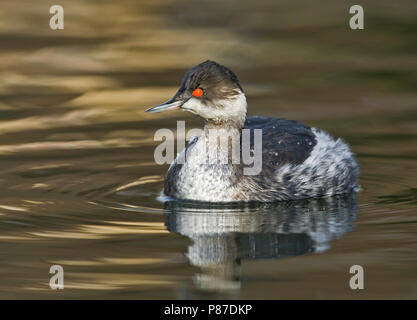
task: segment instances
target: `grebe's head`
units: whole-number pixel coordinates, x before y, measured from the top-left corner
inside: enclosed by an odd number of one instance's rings
[[[245,119],[247,105],[244,93],[235,74],[230,69],[215,62],[209,60],[191,68],[185,75],[181,85],[174,97],[167,101],[161,104],[146,110],[146,112],[159,112],[178,109],[191,112],[209,121],[219,123],[232,121],[243,124]]]

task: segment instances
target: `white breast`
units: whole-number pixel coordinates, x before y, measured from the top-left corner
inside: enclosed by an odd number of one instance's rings
[[[230,178],[232,174],[232,166],[227,164],[221,164],[217,163],[213,164],[208,163],[207,158],[218,160],[218,156],[217,149],[213,149],[207,148],[207,153],[204,147],[206,141],[206,137],[204,133],[200,137],[197,142],[192,145],[188,148],[183,150],[179,156],[175,159],[175,163],[184,163],[179,173],[175,182],[178,191],[177,198],[193,200],[213,202],[226,201],[233,201],[237,192],[235,188],[232,184]],[[185,161],[183,160],[187,149],[187,155]]]

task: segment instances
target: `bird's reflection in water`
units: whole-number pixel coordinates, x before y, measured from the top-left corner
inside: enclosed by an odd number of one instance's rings
[[[257,259],[278,259],[316,252],[322,252],[330,248],[329,243],[333,238],[338,238],[346,232],[350,231],[358,210],[356,195],[350,194],[343,196],[293,202],[285,202],[270,204],[241,204],[227,205],[203,204],[193,202],[169,201],[164,204],[167,211],[166,223],[168,230],[188,237],[194,242],[188,247],[186,255],[191,264],[200,268],[202,272],[194,276],[195,285],[200,289],[206,291],[226,291],[240,289],[240,265],[242,260]]]

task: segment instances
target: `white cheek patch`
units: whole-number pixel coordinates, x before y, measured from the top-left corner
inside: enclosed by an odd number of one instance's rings
[[[218,105],[221,106],[221,113],[222,117],[229,119],[239,119],[246,116],[247,106],[246,98],[244,94],[239,90],[237,95],[229,99],[218,101]]]
[[[213,105],[207,104],[208,105],[203,104],[199,98],[192,98],[185,103],[182,107],[184,110],[189,111],[198,115],[206,119],[214,119],[237,120],[241,120],[245,118],[247,109],[247,105],[246,98],[243,92],[239,90],[237,95],[232,97],[233,98],[213,102]]]
[[[215,117],[214,110],[211,110],[214,108],[209,108],[208,106],[204,105],[200,99],[196,98],[192,97],[194,98],[189,99],[182,107],[183,110],[189,111],[195,114],[199,115],[204,118],[208,118]]]

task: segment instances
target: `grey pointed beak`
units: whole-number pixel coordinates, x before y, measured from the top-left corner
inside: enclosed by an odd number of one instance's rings
[[[150,108],[145,111],[146,112],[152,113],[156,113],[171,110],[176,110],[180,108],[184,103],[184,101],[176,100],[178,101],[173,101],[173,99],[171,99],[161,104]]]

